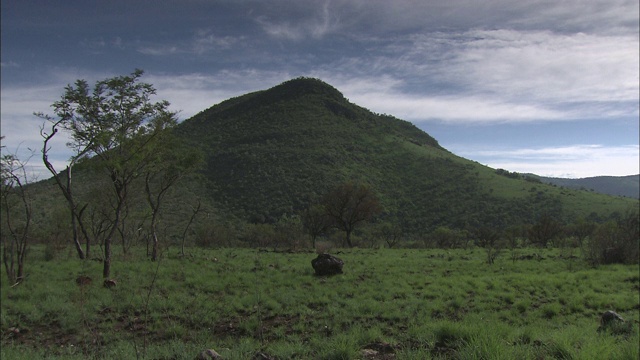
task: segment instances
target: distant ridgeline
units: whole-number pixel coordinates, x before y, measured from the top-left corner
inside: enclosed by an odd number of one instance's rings
[[[640,199],[640,175],[634,175],[615,177],[617,176],[602,176],[573,179],[546,177],[530,174],[523,175],[521,176],[538,179],[541,182],[567,188],[595,192],[615,196],[619,196]],[[506,176],[510,175],[500,174]]]

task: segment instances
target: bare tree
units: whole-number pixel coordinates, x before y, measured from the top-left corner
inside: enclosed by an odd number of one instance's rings
[[[195,219],[195,218],[200,211],[201,209],[201,203],[199,199],[196,207],[192,207],[192,213],[183,231],[181,239],[181,255],[185,257],[185,253],[184,251],[186,238],[188,230],[192,224]]]
[[[51,130],[48,134],[45,130],[44,123],[40,129],[40,133],[44,140],[42,151],[42,159],[45,166],[53,176],[53,178],[66,200],[70,213],[70,221],[72,226],[73,242],[79,258],[84,259],[90,256],[90,239],[85,228],[82,219],[82,215],[87,205],[80,206],[74,196],[72,178],[72,171],[75,163],[90,151],[90,147],[80,148],[75,147],[76,153],[72,158],[65,171],[60,173],[55,169],[49,158],[50,147],[49,143],[58,132],[63,120],[55,120],[48,116],[41,113],[34,113],[37,116],[44,119],[51,124]],[[85,242],[86,249],[83,251],[79,238],[79,230],[78,225],[85,236],[86,244]]]
[[[376,194],[370,186],[365,184],[358,184],[349,182],[336,187],[325,196],[322,202],[328,215],[333,219],[336,226],[341,230],[345,232],[345,244],[350,247],[354,247],[351,240],[351,235],[354,229],[360,224],[369,220],[382,211],[382,208]]]
[[[14,154],[3,154],[0,158],[0,193],[2,208],[3,228],[9,234],[2,234],[3,252],[3,261],[9,281],[16,285],[24,279],[24,268],[32,216],[32,210],[31,201],[25,188],[28,178],[26,167],[28,160],[22,161]]]
[[[153,145],[157,148],[153,152],[155,159],[146,167],[145,176],[145,190],[147,201],[151,210],[150,234],[153,246],[151,258],[153,262],[158,259],[159,244],[157,230],[157,225],[162,203],[169,190],[182,178],[190,173],[199,166],[203,158],[200,152],[180,146],[169,132],[165,131],[158,140]]]
[[[484,226],[476,229],[473,233],[476,241],[476,245],[485,249],[487,254],[487,263],[492,265],[500,253],[503,245],[501,239],[502,235],[501,232],[492,228]]]
[[[400,224],[396,222],[383,222],[378,228],[378,236],[384,239],[388,247],[389,248],[393,248],[399,243],[402,238],[403,234],[403,230]]]

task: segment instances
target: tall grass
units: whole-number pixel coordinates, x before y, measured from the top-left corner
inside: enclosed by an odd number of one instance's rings
[[[344,250],[339,256],[345,261],[344,274],[332,277],[315,277],[310,263],[314,253],[279,253],[240,249],[217,249],[194,252],[191,256],[162,258],[159,266],[134,253],[113,262],[113,277],[119,281],[115,289],[101,287],[99,263],[60,257],[49,262],[38,256],[31,260],[27,280],[12,289],[2,277],[0,324],[2,331],[1,358],[104,358],[193,359],[202,349],[213,348],[228,359],[248,359],[259,351],[279,359],[360,359],[364,349],[388,343],[398,359],[452,358],[459,359],[615,358],[638,359],[638,265],[589,267],[575,262],[570,270],[554,251],[535,249],[546,259],[541,261],[500,259],[492,266],[487,265],[481,250]],[[609,309],[617,311],[631,323],[630,331],[597,332],[600,313]],[[80,275],[90,275],[94,280],[91,285],[80,287],[74,281]]]

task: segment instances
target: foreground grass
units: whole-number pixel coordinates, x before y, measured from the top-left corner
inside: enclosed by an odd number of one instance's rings
[[[193,359],[202,349],[213,348],[227,359],[251,359],[258,351],[278,359],[393,359],[451,358],[456,359],[638,359],[639,265],[587,268],[578,260],[565,260],[552,250],[521,250],[540,253],[545,260],[510,260],[506,256],[491,266],[485,264],[482,250],[347,250],[337,255],[345,261],[345,274],[326,278],[314,276],[310,263],[315,253],[279,253],[242,249],[195,250],[187,257],[166,256],[158,263],[149,262],[142,256],[131,255],[114,260],[113,274],[118,283],[115,288],[105,289],[100,282],[101,263],[92,261],[82,262],[73,258],[45,261],[38,247],[31,252],[27,281],[11,289],[2,272],[0,325],[2,331],[0,359],[65,358],[73,359],[100,358]],[[621,314],[632,327],[615,333],[597,331],[600,313],[611,308]],[[74,280],[81,274],[93,277],[93,284],[80,288]]]

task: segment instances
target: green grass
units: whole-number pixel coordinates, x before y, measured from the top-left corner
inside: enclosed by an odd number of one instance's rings
[[[113,276],[119,283],[113,290],[101,287],[101,263],[60,257],[53,261],[44,261],[44,247],[33,247],[27,265],[27,280],[11,289],[2,270],[0,327],[2,331],[0,359],[47,359],[128,358],[165,359],[192,359],[201,351],[211,347],[228,359],[248,359],[259,351],[278,359],[361,359],[363,350],[388,343],[397,359],[533,359],[544,358],[571,359],[638,359],[639,265],[611,265],[592,269],[577,261],[570,270],[555,250],[541,250],[545,259],[512,261],[505,256],[490,267],[481,250],[345,250],[337,255],[345,261],[344,274],[327,278],[314,276],[310,263],[316,254],[262,252],[246,249],[193,250],[187,257],[167,256],[156,264],[143,259],[142,254],[114,258]],[[611,309],[621,314],[632,326],[608,332],[597,332],[600,312]],[[93,283],[81,289],[74,280],[83,273],[93,278]],[[18,335],[9,328],[21,329]]]

